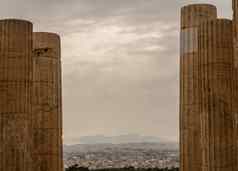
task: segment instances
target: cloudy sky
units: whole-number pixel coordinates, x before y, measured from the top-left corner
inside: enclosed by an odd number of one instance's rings
[[[107,136],[134,133],[163,137],[167,139],[178,140],[178,104],[179,58],[178,54],[179,32],[179,8],[185,4],[196,2],[210,2],[217,5],[220,16],[231,17],[231,0],[135,0],[0,0],[0,14],[1,18],[9,17],[29,19],[34,22],[35,31],[46,31],[57,32],[61,35],[62,39],[63,83],[64,121],[64,140],[66,144],[79,143],[80,136],[97,135],[103,134]]]

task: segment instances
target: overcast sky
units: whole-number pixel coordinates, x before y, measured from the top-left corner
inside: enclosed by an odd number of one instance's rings
[[[220,16],[231,17],[231,0],[141,0],[0,0],[0,14],[1,18],[9,17],[29,19],[35,24],[35,31],[46,31],[57,32],[61,35],[62,41],[63,79],[64,125],[64,140],[66,144],[78,143],[80,136],[96,135],[101,134],[109,136],[132,133],[162,137],[173,140],[178,140],[179,114],[178,110],[179,66],[179,55],[178,51],[179,41],[179,11],[181,6],[193,2],[210,2],[217,5]]]

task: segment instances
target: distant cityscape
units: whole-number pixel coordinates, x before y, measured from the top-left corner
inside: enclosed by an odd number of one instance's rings
[[[143,140],[143,137],[135,136],[137,141],[135,144],[126,141],[134,139],[129,136],[122,136],[118,137],[106,138],[108,143],[98,143],[94,144],[89,140],[99,141],[93,137],[86,137],[88,144],[68,145],[64,145],[64,157],[65,169],[75,165],[79,167],[83,167],[88,168],[91,170],[103,169],[116,168],[124,168],[128,167],[141,168],[179,168],[179,152],[178,143],[174,142],[166,142],[161,140],[161,142],[141,142],[138,140]],[[126,142],[124,143],[114,144],[109,142],[113,142],[116,138],[120,142]],[[102,137],[98,137],[100,141],[104,142]],[[156,140],[156,139],[157,138],[150,138]]]

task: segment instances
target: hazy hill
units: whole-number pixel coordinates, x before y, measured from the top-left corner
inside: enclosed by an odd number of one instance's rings
[[[64,145],[64,152],[67,153],[82,153],[86,152],[111,151],[123,151],[127,149],[134,150],[142,149],[145,150],[178,150],[178,143],[165,140],[157,137],[147,136],[142,136],[135,134],[127,134],[129,135],[112,136],[112,137],[100,135],[96,136],[92,136],[82,137],[80,139],[80,144],[70,145]]]
[[[169,142],[167,143],[133,143],[115,144],[85,144],[69,145],[65,145],[64,148],[64,152],[67,153],[82,153],[93,152],[97,152],[104,151],[102,152],[120,151],[124,151],[128,150],[129,151],[146,150],[161,151],[174,150],[178,150],[178,144],[176,143]]]
[[[125,134],[127,135],[111,136],[98,135],[94,136],[85,136],[80,138],[80,144],[116,144],[133,143],[157,143],[168,142],[167,140],[160,138],[152,136],[143,136],[136,134]]]

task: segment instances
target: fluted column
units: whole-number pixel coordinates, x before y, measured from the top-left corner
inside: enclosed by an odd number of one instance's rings
[[[202,171],[235,171],[236,154],[235,136],[235,125],[234,123],[235,119],[232,110],[232,87],[233,57],[233,46],[232,21],[225,19],[219,19],[205,22],[200,25],[198,37],[199,42],[198,46],[199,52],[199,90],[201,106],[200,104],[201,126],[202,134],[201,138],[202,142],[202,151],[203,163]]]
[[[201,143],[201,127],[199,109],[200,102],[198,96],[199,98],[198,83],[198,28],[199,24],[205,21],[217,18],[217,11],[215,6],[207,4],[197,4],[193,5],[189,5],[182,8],[181,13],[181,29],[180,56],[180,169],[183,171],[201,171],[202,162]]]
[[[35,160],[34,167],[34,171],[42,171],[42,169],[45,171],[63,171],[62,140],[62,116],[61,77],[61,57],[60,38],[57,34],[51,33],[47,33],[39,32],[33,34],[33,73],[34,77],[33,84],[33,116],[34,146],[33,159]]]
[[[233,99],[232,104],[233,112],[235,116],[236,136],[236,140],[235,140],[237,145],[236,152],[236,157],[238,154],[238,1],[236,0],[232,0],[233,10],[233,38],[234,52],[233,69]],[[238,156],[236,161],[237,169],[238,171]]]
[[[4,20],[0,20],[0,171],[31,171],[31,132],[30,134],[31,126],[31,99],[32,77],[32,23],[23,20],[11,19]]]

